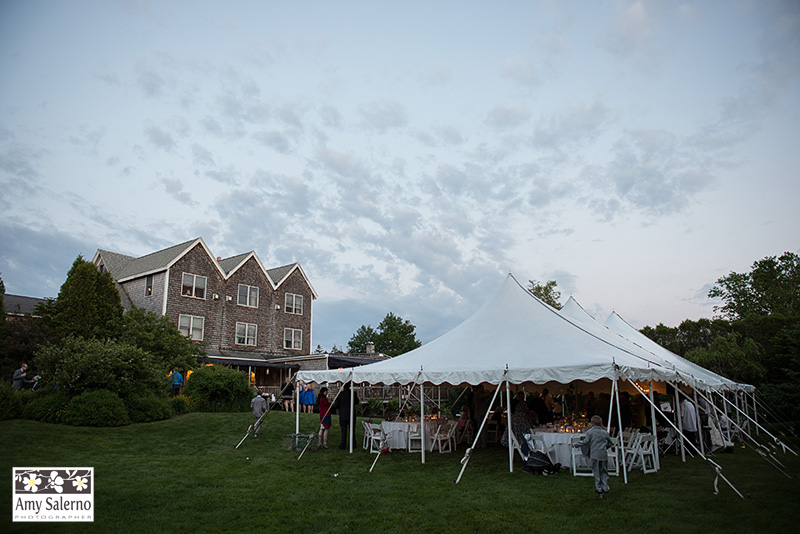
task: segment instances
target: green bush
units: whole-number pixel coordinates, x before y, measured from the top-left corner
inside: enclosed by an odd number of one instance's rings
[[[192,407],[192,411],[207,411],[212,412],[235,411],[244,411],[249,410],[249,404],[252,396],[246,373],[218,365],[202,367],[193,373],[186,383],[184,390],[185,395],[194,399],[197,404]]]
[[[49,423],[63,423],[63,418],[67,411],[67,407],[71,398],[66,392],[61,391],[56,393],[43,394],[32,399],[23,407],[23,416],[28,419]]]
[[[174,415],[180,415],[190,412],[189,403],[190,399],[184,395],[179,395],[169,399],[170,407]]]
[[[20,416],[22,412],[23,403],[20,395],[10,384],[0,384],[0,420],[4,420],[16,418]]]
[[[111,391],[123,398],[146,392],[162,395],[166,394],[168,386],[166,372],[152,354],[127,344],[111,341],[90,340],[69,337],[56,344],[47,346],[40,350],[35,357],[36,366],[41,369],[45,382],[44,387],[55,385],[73,395],[79,395],[88,391],[106,389]]]
[[[100,389],[83,393],[69,401],[67,411],[63,418],[65,424],[76,426],[88,426],[103,427],[127,425],[131,422],[122,399],[112,391]]]
[[[166,400],[151,393],[146,394],[129,396],[123,399],[124,404],[131,422],[135,423],[157,421],[167,419],[172,415],[172,408]]]

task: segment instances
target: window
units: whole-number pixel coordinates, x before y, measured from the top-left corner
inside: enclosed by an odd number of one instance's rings
[[[285,309],[286,313],[289,313],[302,315],[303,311],[303,296],[289,293],[287,293],[285,297]]]
[[[153,275],[148,275],[146,278],[145,296],[151,296],[153,293]]]
[[[178,326],[179,330],[183,335],[188,337],[192,340],[199,341],[203,341],[204,329],[204,317],[185,315],[180,314],[179,317],[179,321]]]
[[[207,278],[203,276],[185,273],[184,272],[182,280],[182,295],[201,299],[205,299],[206,288],[207,282]]]
[[[236,344],[254,346],[256,345],[257,325],[248,323],[242,323],[236,322]]]
[[[253,307],[257,308],[259,303],[259,288],[256,286],[251,286],[243,284],[238,284],[238,304],[244,306]]]
[[[284,330],[284,348],[288,349],[299,350],[301,349],[302,341],[302,330],[298,329],[286,328]]]

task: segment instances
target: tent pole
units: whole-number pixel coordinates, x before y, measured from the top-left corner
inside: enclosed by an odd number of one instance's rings
[[[685,444],[686,440],[684,438],[682,422],[682,414],[680,408],[680,400],[678,394],[679,387],[677,383],[674,383],[673,386],[675,390],[674,394],[675,402],[675,411],[676,417],[678,424],[678,428],[680,436],[681,450],[681,457],[683,462],[687,461],[686,460],[685,451],[686,446]]]
[[[784,449],[784,453],[787,449],[788,450],[797,456],[796,452],[771,433],[764,427],[756,423],[757,427],[759,427],[768,435],[774,440],[775,444],[779,445]],[[738,408],[726,398],[723,396],[723,400],[738,410]],[[739,414],[737,410],[737,419]],[[741,425],[736,425],[740,428],[741,428]]]
[[[760,435],[760,431],[758,423],[758,418],[757,405],[755,399],[755,393],[754,391],[751,395],[753,403],[752,402],[753,409],[753,413],[755,425],[756,435]]]
[[[704,429],[700,415],[699,410],[699,406],[697,394],[697,390],[693,388],[694,396],[694,400],[696,415],[696,423],[698,427],[698,438],[700,446],[701,455],[705,456],[704,435]]]
[[[350,385],[350,411],[349,438],[349,451],[352,455],[353,451],[353,447],[355,428],[356,416],[355,418],[354,407],[355,385],[353,380],[353,376],[351,372]]]
[[[424,464],[425,460],[426,445],[427,445],[425,432],[424,405],[424,384],[420,382],[420,420],[421,442],[421,463]]]
[[[649,396],[651,412],[651,428],[656,444],[658,443],[657,433],[656,416],[656,405],[654,399],[654,384],[652,378],[649,382]],[[660,469],[660,459],[659,454],[655,454],[655,462],[657,469]]]
[[[507,413],[507,420],[506,431],[508,434],[508,442],[509,464],[509,472],[513,474],[513,447],[511,435],[513,434],[511,426],[511,408],[510,386],[508,381],[506,381],[506,391]]]
[[[625,456],[624,441],[622,431],[621,411],[619,408],[619,388],[617,384],[618,379],[616,365],[614,367],[614,387],[616,399],[618,420],[619,429],[618,438],[620,445],[620,449],[622,457],[622,463],[621,467],[623,472],[624,485],[628,483],[627,474],[627,469],[625,463]],[[617,466],[620,467],[620,459],[617,457]]]
[[[606,420],[606,430],[611,434],[611,420],[613,411],[614,403],[614,397],[617,385],[616,380],[612,381],[612,386],[610,394],[610,400],[608,416]]]
[[[743,500],[744,497],[738,490],[721,472],[722,468],[712,460],[704,456],[703,459],[715,470],[717,477],[722,478]],[[662,414],[669,425],[678,430],[674,423],[667,418],[659,408],[658,412]],[[625,376],[626,380],[634,386],[639,392],[643,394],[643,391],[630,379]],[[717,484],[716,479],[714,483],[715,489],[715,494],[719,494],[716,488]],[[696,452],[701,452],[695,447]],[[691,443],[688,443],[693,447],[695,446]]]
[[[489,407],[477,432],[476,432],[472,446],[467,449],[464,456],[461,461],[462,467],[457,479],[454,481],[455,485],[459,483],[469,461],[472,452],[476,446],[491,411],[491,407],[494,403],[505,379],[508,370],[507,367],[489,404]]]
[[[299,434],[299,418],[300,408],[299,397],[299,393],[296,380],[292,386],[293,390],[292,392],[292,396],[294,400],[295,407],[296,423],[295,434]]]

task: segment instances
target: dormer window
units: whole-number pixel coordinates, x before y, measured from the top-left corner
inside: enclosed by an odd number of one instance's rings
[[[153,275],[149,275],[146,277],[145,292],[145,296],[152,296],[153,292]]]

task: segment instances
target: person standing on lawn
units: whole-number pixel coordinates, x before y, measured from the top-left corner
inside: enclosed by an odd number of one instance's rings
[[[318,400],[318,409],[320,417],[319,444],[321,448],[328,449],[328,441],[329,431],[331,424],[331,417],[330,413],[331,409],[331,404],[327,396],[328,388],[323,386],[320,390]]]
[[[266,392],[262,395],[256,392],[256,396],[251,401],[251,406],[255,420],[254,425],[250,427],[254,430],[254,437],[258,437],[262,420],[261,418],[267,409],[266,399],[265,401]]]
[[[169,396],[174,397],[180,394],[181,387],[183,384],[183,378],[177,367],[174,367],[170,376],[170,382],[171,386]]]
[[[602,418],[598,415],[594,415],[591,419],[591,426],[580,438],[573,446],[581,448],[581,452],[591,460],[592,470],[595,483],[595,488],[598,498],[602,499],[604,494],[609,492],[608,456],[607,449],[613,445],[613,441],[607,431],[602,428]]]
[[[332,411],[337,411],[339,415],[339,420],[341,435],[339,449],[344,450],[346,446],[350,427],[355,424],[355,414],[351,410],[350,402],[351,398],[351,387],[350,382],[346,382],[342,390],[334,402],[332,407]],[[353,391],[354,399],[354,408],[360,401],[357,394]]]

